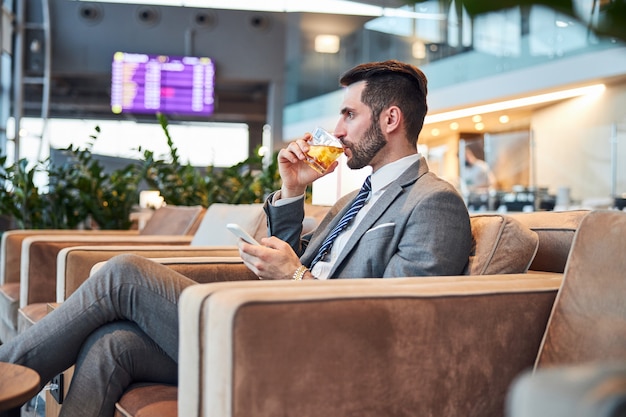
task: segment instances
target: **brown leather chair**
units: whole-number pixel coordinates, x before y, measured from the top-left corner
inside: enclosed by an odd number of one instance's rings
[[[404,415],[503,416],[506,394],[512,380],[535,363],[538,371],[550,372],[556,366],[607,361],[626,363],[626,282],[624,272],[626,265],[626,213],[607,211],[584,212],[563,272],[537,272],[521,275],[490,275],[482,277],[436,277],[417,280],[398,279],[372,283],[365,282],[344,288],[332,282],[314,283],[301,287],[271,283],[213,284],[188,288],[181,299],[182,322],[178,400],[178,414],[192,417],[290,414],[307,415]],[[548,247],[561,252],[563,245],[543,245],[545,259],[549,259]],[[549,397],[541,388],[533,393]],[[518,417],[539,416],[533,412]],[[567,239],[567,233],[556,233]],[[551,271],[557,266],[545,265]]]
[[[140,383],[131,387],[118,403],[116,416],[136,416],[148,414],[155,417],[176,415],[177,406],[184,407],[179,415],[201,415],[189,409],[201,410],[204,400],[197,384],[209,383],[204,378],[204,369],[199,367],[198,337],[205,337],[199,320],[207,319],[200,305],[210,299],[209,293],[226,291],[257,296],[259,290],[268,296],[274,293],[287,298],[280,304],[286,309],[288,321],[299,328],[305,329],[320,321],[313,315],[306,315],[309,319],[301,322],[289,306],[294,303],[322,307],[354,298],[356,303],[348,303],[357,310],[350,322],[359,323],[358,316],[363,306],[367,310],[368,301],[357,301],[363,296],[385,302],[398,302],[405,297],[408,304],[397,311],[405,311],[412,302],[431,304],[432,297],[440,298],[438,302],[455,307],[449,313],[451,320],[476,302],[481,302],[480,319],[472,313],[463,323],[471,327],[471,317],[484,322],[486,332],[491,331],[490,322],[495,327],[500,315],[512,321],[498,331],[498,338],[482,338],[482,333],[468,334],[469,340],[479,340],[491,348],[496,345],[498,358],[513,356],[516,360],[501,369],[491,369],[496,379],[484,378],[478,385],[489,390],[489,402],[479,404],[479,410],[503,408],[503,392],[514,377],[533,361],[562,275],[558,273],[515,274],[527,271],[540,245],[538,234],[510,216],[492,215],[472,215],[472,228],[477,243],[469,263],[468,273],[476,275],[454,277],[402,278],[387,280],[347,280],[306,283],[302,286],[291,282],[271,283],[255,281],[240,260],[229,258],[225,263],[215,258],[171,258],[158,260],[187,275],[210,280],[231,280],[244,279],[248,282],[223,282],[196,286],[186,301],[181,300],[181,314],[185,316],[186,333],[180,336],[191,352],[181,351],[180,363],[181,375],[191,392],[183,394],[177,387]],[[270,333],[257,336],[263,341],[279,341],[270,326]],[[491,311],[489,303],[485,304],[484,298],[499,299],[498,310]],[[312,358],[302,363],[309,363],[307,370],[314,373],[318,362]],[[480,368],[462,370],[469,375],[482,375]],[[244,365],[241,370],[252,378],[258,376],[256,371],[246,371]],[[365,315],[362,329],[373,328]],[[214,318],[227,323],[233,316],[228,315]],[[363,360],[363,364],[376,356],[373,350]],[[302,360],[302,355],[289,356],[290,360]],[[383,341],[387,339],[379,334],[371,341],[378,340]],[[392,294],[384,292],[392,287],[397,291]],[[350,318],[354,314],[348,313],[340,317]],[[316,334],[317,340],[324,340],[323,335]],[[349,348],[347,352],[351,357],[356,355]],[[253,346],[252,339],[242,343]],[[258,329],[268,328],[257,322]],[[443,339],[453,337],[448,333]],[[289,353],[278,350],[281,355]],[[462,324],[455,332],[462,330]]]
[[[513,274],[496,276],[504,277],[505,283],[491,283],[501,289],[509,287],[518,293],[522,287],[529,291],[528,297],[544,306],[524,316],[527,321],[539,320],[545,323],[560,280],[560,274],[551,274],[547,277],[533,274],[514,275],[526,271],[535,255],[538,245],[537,234],[509,216],[495,215],[476,215],[471,218],[473,236],[476,243],[469,261],[467,273],[471,276],[381,280],[333,280],[329,282],[306,282],[302,287],[290,282],[269,283],[256,281],[216,283],[206,287],[202,285],[195,287],[188,302],[181,301],[181,313],[185,318],[186,330],[192,334],[180,334],[191,351],[181,351],[179,381],[187,378],[186,387],[193,390],[185,396],[178,415],[201,415],[189,413],[191,409],[200,410],[202,402],[195,383],[206,383],[206,379],[199,380],[198,368],[199,352],[196,338],[207,335],[198,329],[205,326],[199,323],[206,319],[198,310],[200,305],[210,299],[209,292],[224,290],[256,294],[257,289],[290,297],[298,293],[299,303],[309,304],[315,310],[318,302],[324,304],[328,301],[317,300],[318,290],[335,300],[348,299],[363,294],[364,287],[375,300],[379,289],[391,287],[412,293],[414,285],[428,292],[438,288],[441,282],[451,294],[465,286],[474,281],[483,283],[489,281],[493,274]],[[149,384],[137,384],[129,389],[117,404],[116,417],[143,415],[147,413],[156,417],[174,416],[177,402],[181,392],[177,387]],[[159,260],[187,275],[199,274],[202,270],[209,276],[217,276],[216,269],[233,281],[239,276],[245,278],[249,273],[240,262],[238,270],[224,271],[226,265],[215,263],[202,264],[202,259],[194,259],[192,264],[180,259]],[[516,351],[537,349],[540,339],[541,331],[531,330],[535,336],[529,336],[525,343],[514,345]],[[307,330],[309,321],[299,322],[300,313],[290,311],[289,302],[283,305],[288,319],[294,326]],[[515,363],[498,377],[508,383],[523,366]],[[317,366],[316,358],[311,357],[303,361],[304,368],[311,369]],[[285,352],[278,349],[277,354],[284,354],[295,361],[294,353],[301,361],[306,355],[304,351],[301,356],[295,352]],[[272,331],[265,335],[256,334],[261,339],[272,339],[278,342],[281,338]],[[525,296],[509,294],[520,303],[525,303]],[[519,359],[525,363],[532,361],[532,354]],[[348,348],[344,354],[360,356],[362,352],[356,353]],[[322,342],[325,338],[322,334],[309,335]],[[376,324],[366,320],[362,323],[365,328]],[[358,322],[357,318],[352,319],[349,313],[343,317],[347,320]],[[310,317],[312,322],[319,321],[313,313]],[[249,376],[256,375],[257,370],[249,370]],[[339,408],[330,414],[343,414]],[[328,408],[316,415],[327,415]],[[257,322],[258,329],[267,327]],[[246,340],[245,344],[253,345],[252,340]],[[277,367],[276,379],[281,377]],[[397,293],[389,298],[402,297]],[[228,323],[229,318],[220,316]],[[215,410],[216,416],[223,412]],[[380,334],[380,341],[386,337]],[[191,397],[197,398],[190,402]]]
[[[520,377],[512,387],[508,413],[511,417],[576,416],[586,417],[595,416],[626,415],[626,255],[626,213],[615,211],[600,211],[590,213],[583,221],[575,240],[565,273],[564,279],[548,324],[533,370]]]

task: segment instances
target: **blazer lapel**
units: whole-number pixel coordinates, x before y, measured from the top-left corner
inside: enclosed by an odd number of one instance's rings
[[[315,257],[327,235],[330,233],[343,216],[358,193],[358,189],[342,197],[330,210],[325,219],[319,224],[307,246],[306,250],[301,257],[301,262],[305,265],[309,265]]]
[[[370,209],[367,215],[356,228],[351,237],[342,250],[337,260],[333,266],[329,276],[333,277],[335,272],[362,237],[390,207],[399,195],[403,193],[405,188],[411,185],[429,170],[426,162],[424,158],[420,157],[418,161],[401,174],[397,181],[391,183],[381,196]],[[319,248],[321,241],[316,246]],[[337,220],[333,222],[333,228]]]

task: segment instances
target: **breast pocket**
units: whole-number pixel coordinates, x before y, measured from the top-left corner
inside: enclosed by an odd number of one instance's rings
[[[376,240],[380,242],[380,240],[389,240],[393,237],[395,229],[395,223],[384,223],[375,226],[368,230],[364,235],[362,240],[367,241]]]
[[[385,223],[373,227],[364,234],[359,243],[359,255],[360,266],[363,276],[372,277],[380,277],[384,276],[386,266],[396,250],[396,243],[394,242],[395,232],[395,223]]]

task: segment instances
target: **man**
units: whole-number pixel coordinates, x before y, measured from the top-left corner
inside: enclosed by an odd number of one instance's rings
[[[457,275],[465,271],[471,246],[469,217],[461,198],[450,185],[429,172],[425,160],[417,152],[416,145],[426,112],[426,78],[418,68],[394,61],[359,65],[346,73],[340,81],[347,88],[335,134],[342,141],[350,168],[373,167],[373,174],[361,193],[345,197],[333,207],[312,236],[300,237],[304,212],[304,192],[307,184],[321,176],[304,163],[310,135],[291,143],[278,154],[280,173],[283,181],[281,190],[270,197],[265,205],[271,237],[263,239],[260,246],[239,242],[240,253],[246,265],[262,279],[309,279]],[[70,390],[62,408],[61,417],[113,416],[115,402],[132,381],[176,383],[178,348],[178,299],[182,290],[195,283],[167,268],[137,256],[123,255],[109,261],[57,309],[27,331],[0,348],[0,360],[22,364],[38,371],[44,382],[76,362],[76,367]]]
[[[489,166],[484,160],[478,158],[474,153],[470,147],[466,145],[465,150],[465,170],[463,179],[469,193],[480,194],[484,194],[495,188],[496,183],[496,179]]]

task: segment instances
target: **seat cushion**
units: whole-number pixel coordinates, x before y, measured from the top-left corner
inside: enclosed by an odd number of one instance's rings
[[[126,391],[122,397],[116,404],[116,409],[114,417],[177,417],[177,386],[154,384],[135,384]]]
[[[470,217],[474,247],[470,256],[468,271],[468,275],[481,275],[504,274],[523,273],[527,271],[535,255],[538,245],[538,238],[537,234],[510,216],[497,214],[477,214]]]

